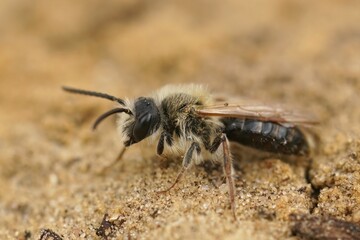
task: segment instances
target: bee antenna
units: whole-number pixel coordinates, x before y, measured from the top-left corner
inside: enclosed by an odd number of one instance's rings
[[[117,108],[113,109],[104,113],[97,118],[93,126],[93,130],[96,130],[97,127],[103,120],[111,115],[118,113],[122,113],[123,112],[127,114],[132,115],[132,113],[129,109],[125,108]]]
[[[106,99],[117,102],[124,106],[125,106],[125,104],[124,100],[108,94],[104,93],[97,92],[93,91],[89,91],[80,89],[73,88],[71,87],[63,86],[62,88],[63,90],[71,93],[80,94],[84,95],[93,96]]]

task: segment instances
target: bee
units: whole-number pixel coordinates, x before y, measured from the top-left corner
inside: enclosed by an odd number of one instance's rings
[[[148,97],[140,97],[133,100],[119,98],[103,93],[78,89],[70,87],[62,87],[67,92],[92,96],[107,99],[117,103],[117,107],[106,112],[98,117],[93,126],[94,130],[105,118],[117,113],[117,128],[125,148],[149,138],[158,145],[156,149],[158,155],[162,155],[165,151],[183,156],[181,168],[173,184],[162,192],[166,192],[173,188],[180,180],[183,175],[192,165],[201,163],[205,160],[210,160],[222,164],[228,187],[230,204],[233,216],[235,219],[235,189],[233,175],[233,166],[230,148],[230,143],[236,143],[265,151],[283,154],[305,156],[309,154],[309,145],[306,137],[299,125],[317,123],[307,116],[277,108],[263,105],[218,103],[202,85],[191,84],[175,86],[169,85],[162,88]]]

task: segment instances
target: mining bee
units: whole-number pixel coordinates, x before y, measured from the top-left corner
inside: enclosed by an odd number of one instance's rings
[[[179,181],[186,170],[194,164],[198,164],[207,159],[222,164],[228,187],[230,201],[232,212],[235,219],[235,191],[233,175],[233,167],[229,142],[234,142],[265,151],[291,155],[305,156],[309,154],[309,145],[306,138],[299,125],[317,123],[309,117],[279,108],[255,104],[244,104],[218,103],[202,85],[190,85],[166,86],[148,97],[140,97],[134,100],[126,100],[103,93],[78,89],[69,87],[62,87],[67,92],[103,98],[116,102],[119,106],[99,116],[93,126],[94,130],[101,121],[113,114],[117,114],[117,127],[126,148],[149,137],[157,144],[157,154],[162,156],[165,152],[174,153],[183,156],[182,167],[172,185],[162,192],[166,192],[173,188]]]

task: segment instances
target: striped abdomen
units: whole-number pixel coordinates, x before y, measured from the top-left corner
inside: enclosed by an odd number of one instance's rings
[[[297,127],[287,127],[275,122],[267,122],[256,120],[248,119],[226,118],[221,119],[225,126],[224,132],[229,140],[232,141],[237,142],[243,145],[270,152],[295,155],[307,155],[309,152],[308,144],[304,135]]]

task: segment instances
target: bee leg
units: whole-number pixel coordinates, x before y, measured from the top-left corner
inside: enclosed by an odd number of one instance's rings
[[[107,166],[104,167],[100,172],[101,175],[105,174],[107,170],[111,168],[119,162],[122,158],[127,148],[125,147],[123,147],[116,158],[112,163]]]
[[[169,135],[169,133],[165,131],[161,133],[160,138],[158,142],[157,149],[157,153],[158,155],[162,155],[162,154],[164,150],[164,146],[166,140],[166,143],[170,146],[172,146],[173,142],[173,138],[172,137],[170,133]]]
[[[158,155],[162,155],[162,154],[164,150],[164,145],[165,135],[163,132],[160,136],[160,138],[158,142],[157,149],[157,153]]]
[[[196,150],[197,154],[200,154],[201,149],[198,143],[194,142],[193,142],[190,147],[187,151],[183,159],[182,167],[177,177],[172,185],[166,189],[161,191],[158,191],[158,193],[165,193],[172,189],[180,180],[182,177],[185,171],[189,168],[192,158],[194,150]]]
[[[224,141],[224,137],[221,135],[222,136],[215,137],[215,140],[214,138],[213,142],[209,148],[210,153],[213,153],[217,151],[217,150],[223,142]]]
[[[225,134],[222,135],[223,140],[222,144],[223,146],[223,150],[224,160],[223,165],[224,171],[229,189],[229,195],[231,207],[234,219],[235,220],[236,220],[235,209],[235,192],[234,181],[232,173],[233,169],[231,156],[230,155],[229,144]]]
[[[122,159],[123,156],[127,148],[125,147],[123,147],[119,153],[117,157],[111,165],[112,166]]]

